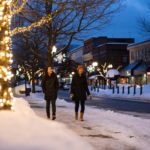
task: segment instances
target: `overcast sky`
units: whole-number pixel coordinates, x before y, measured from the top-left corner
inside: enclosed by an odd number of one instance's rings
[[[138,20],[140,16],[143,16],[148,13],[150,14],[150,9],[148,11],[148,6],[150,7],[150,0],[124,0],[126,1],[125,4],[121,10],[117,13],[114,16],[111,23],[105,27],[105,29],[98,31],[91,31],[90,35],[85,38],[89,38],[93,36],[96,37],[96,36],[100,36],[117,37],[123,38],[124,37],[128,37],[135,38],[136,42],[139,42],[144,40],[148,38],[148,37],[141,35],[140,32],[138,24]]]

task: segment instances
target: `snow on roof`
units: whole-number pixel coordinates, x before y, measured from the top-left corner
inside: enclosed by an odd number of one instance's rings
[[[127,45],[131,43],[121,42],[107,42],[109,43],[104,43],[97,46],[98,47],[100,47],[106,45]]]
[[[129,48],[135,47],[143,44],[150,43],[150,39],[148,39],[148,40],[140,42],[129,44],[128,47]]]
[[[89,80],[96,79],[98,77],[103,77],[100,75],[93,75],[88,78]]]
[[[114,69],[110,69],[106,74],[106,77],[109,78],[114,78],[115,76],[120,74],[118,70]]]

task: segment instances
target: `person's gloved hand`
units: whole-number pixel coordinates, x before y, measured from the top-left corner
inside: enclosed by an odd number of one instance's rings
[[[70,95],[71,100],[74,96],[74,94],[70,94]]]

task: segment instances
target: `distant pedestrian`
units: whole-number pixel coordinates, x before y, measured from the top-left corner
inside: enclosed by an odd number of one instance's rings
[[[54,72],[52,68],[53,67],[48,67],[46,70],[44,78],[43,76],[42,84],[41,82],[43,92],[45,96],[46,104],[46,108],[47,118],[50,118],[50,105],[52,105],[52,120],[55,120],[56,118],[56,102],[57,96],[59,85],[58,81],[57,76]]]
[[[75,103],[75,119],[78,120],[78,115],[79,107],[81,104],[80,119],[82,121],[84,121],[83,117],[85,109],[85,102],[87,98],[87,95],[90,96],[90,91],[89,93],[88,85],[85,73],[84,67],[81,65],[79,65],[77,69],[77,72],[73,77],[71,85],[71,90],[70,92],[72,99]]]

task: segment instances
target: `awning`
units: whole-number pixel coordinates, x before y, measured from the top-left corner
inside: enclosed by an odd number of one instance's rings
[[[128,71],[132,71],[130,70],[134,69],[134,67],[136,67],[139,63],[140,62],[137,62],[130,64],[123,69],[123,70]]]
[[[146,73],[147,71],[147,65],[143,63],[141,64],[134,69],[133,73],[135,76],[140,75],[142,75]]]
[[[138,75],[142,75],[146,73],[147,72],[147,68],[148,68],[146,64],[142,63],[140,65],[134,69],[133,73],[135,76]]]
[[[132,76],[133,72],[133,71],[140,63],[139,62],[135,62],[135,63],[130,64],[125,67],[121,72],[121,76]]]

